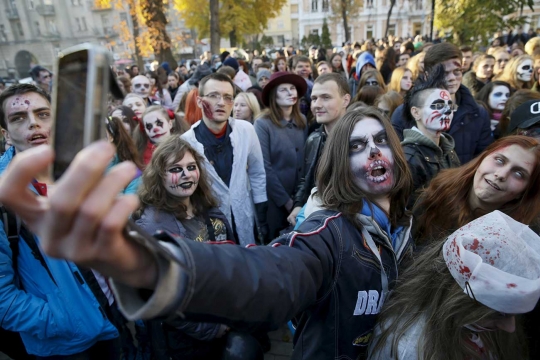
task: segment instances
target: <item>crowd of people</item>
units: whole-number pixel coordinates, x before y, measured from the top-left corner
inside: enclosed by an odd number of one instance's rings
[[[254,53],[250,59],[237,59],[226,51],[219,55],[205,54],[199,66],[162,64],[143,75],[135,65],[114,73],[125,96],[122,101],[110,100],[106,139],[83,149],[60,181],[52,182],[47,169],[53,158],[50,142],[52,72],[40,66],[32,70],[35,85],[15,84],[0,93],[0,122],[6,150],[0,160],[0,198],[3,227],[0,231],[0,349],[15,359],[261,359],[270,346],[267,332],[290,321],[295,333],[292,359],[535,359],[539,357],[540,225],[540,37],[513,39],[498,37],[484,53],[438,40],[434,43],[391,38],[379,42],[349,43],[333,49],[309,48],[306,54],[290,46],[271,57]],[[152,240],[136,240],[133,231],[124,231],[128,219],[159,240],[159,252]]]

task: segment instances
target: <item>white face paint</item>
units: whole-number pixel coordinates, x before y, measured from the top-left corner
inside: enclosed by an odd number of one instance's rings
[[[393,168],[394,162],[393,155],[388,143],[386,131],[380,122],[373,118],[366,118],[355,124],[349,143],[349,153],[351,170],[354,176],[354,180],[357,186],[367,194],[378,196],[388,194],[394,185]]]
[[[492,110],[496,110],[501,111],[503,110],[507,101],[510,96],[510,90],[505,85],[494,86],[489,96],[489,106]]]
[[[146,133],[152,143],[156,144],[161,142],[167,138],[170,135],[172,126],[172,120],[168,119],[164,116],[161,111],[154,111],[147,114],[143,117],[143,121],[145,128]]]
[[[451,108],[453,104],[450,94],[447,90],[441,89],[430,89],[428,94],[425,99],[419,113],[421,126],[428,130],[437,132],[446,131],[450,128],[450,125],[453,118],[453,112]]]
[[[183,158],[179,161],[173,164],[169,164],[165,172],[165,178],[163,179],[163,183],[168,193],[181,198],[186,198],[191,196],[195,191],[198,185],[200,173],[195,160],[192,154],[188,152],[186,152]]]
[[[280,84],[276,89],[276,101],[279,106],[287,107],[295,105],[298,99],[297,90],[295,86],[291,84]]]
[[[517,70],[517,76],[518,80],[525,82],[529,82],[532,78],[533,72],[533,64],[532,60],[528,59],[527,59],[520,63]]]

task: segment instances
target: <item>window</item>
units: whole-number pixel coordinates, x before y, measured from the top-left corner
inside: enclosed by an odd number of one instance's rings
[[[296,4],[292,5],[291,6],[291,13],[294,14],[298,13],[298,5]]]
[[[21,22],[16,22],[16,28],[19,36],[24,37],[24,34]]]
[[[126,26],[128,23],[128,16],[126,12],[121,12],[120,15],[120,20],[121,22],[125,22]]]
[[[415,36],[417,35],[421,35],[422,31],[422,23],[420,23],[416,22],[418,23],[413,23],[413,32]]]
[[[7,42],[7,35],[5,29],[5,25],[1,24],[0,25],[0,41],[5,42]]]
[[[77,28],[80,32],[82,30],[81,26],[81,22],[79,18],[75,18],[76,23],[77,27]]]
[[[313,12],[317,12],[318,10],[318,0],[312,0],[311,3],[311,11]]]
[[[40,25],[39,21],[35,21],[34,24],[36,31],[37,36],[41,36],[42,35],[40,27]]]
[[[86,20],[83,16],[81,19],[82,31],[87,31],[88,29],[87,25]]]
[[[324,12],[328,12],[329,10],[329,0],[322,0],[322,11]]]
[[[373,38],[374,37],[373,32],[373,25],[368,25],[366,28],[366,39],[368,40]]]
[[[109,16],[107,15],[101,15],[102,26],[105,28],[109,26]]]
[[[319,34],[319,29],[312,29],[311,32],[312,35],[314,35],[318,36]]]
[[[53,34],[57,34],[58,32],[55,24],[54,21],[50,20],[48,23],[48,28],[50,33]]]
[[[423,3],[422,5],[423,0],[415,0],[414,2],[414,6],[416,10],[421,10],[423,7]]]
[[[394,24],[390,24],[388,27],[388,35],[390,35],[395,36],[396,34],[396,25]]]
[[[366,7],[369,9],[373,8],[373,0],[366,0]]]
[[[278,37],[277,35],[277,45],[283,46],[284,48],[285,44],[285,37],[283,35],[279,35]]]

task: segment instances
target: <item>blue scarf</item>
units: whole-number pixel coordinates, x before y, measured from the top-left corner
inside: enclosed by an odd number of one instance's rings
[[[383,210],[374,203],[370,203],[364,199],[363,202],[363,207],[360,214],[367,216],[372,217],[375,221],[386,233],[391,239],[393,249],[396,250],[396,242],[401,232],[404,228],[403,226],[399,226],[392,231],[390,223],[387,216]]]

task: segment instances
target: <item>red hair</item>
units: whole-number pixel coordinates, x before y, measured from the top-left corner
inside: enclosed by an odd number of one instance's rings
[[[197,105],[197,98],[199,95],[198,89],[192,89],[188,94],[186,99],[185,110],[185,114],[184,119],[190,126],[202,119],[202,111]]]
[[[480,155],[468,163],[460,167],[441,171],[423,192],[414,207],[414,232],[413,237],[417,244],[428,242],[442,237],[483,215],[476,209],[471,208],[468,200],[472,189],[475,173],[484,159],[497,150],[513,145],[517,145],[535,154],[535,161],[533,170],[526,188],[522,196],[503,205],[499,210],[505,213],[517,221],[526,224],[531,224],[540,214],[540,186],[538,186],[540,179],[540,143],[532,137],[520,136],[508,136],[500,139],[493,143]]]

